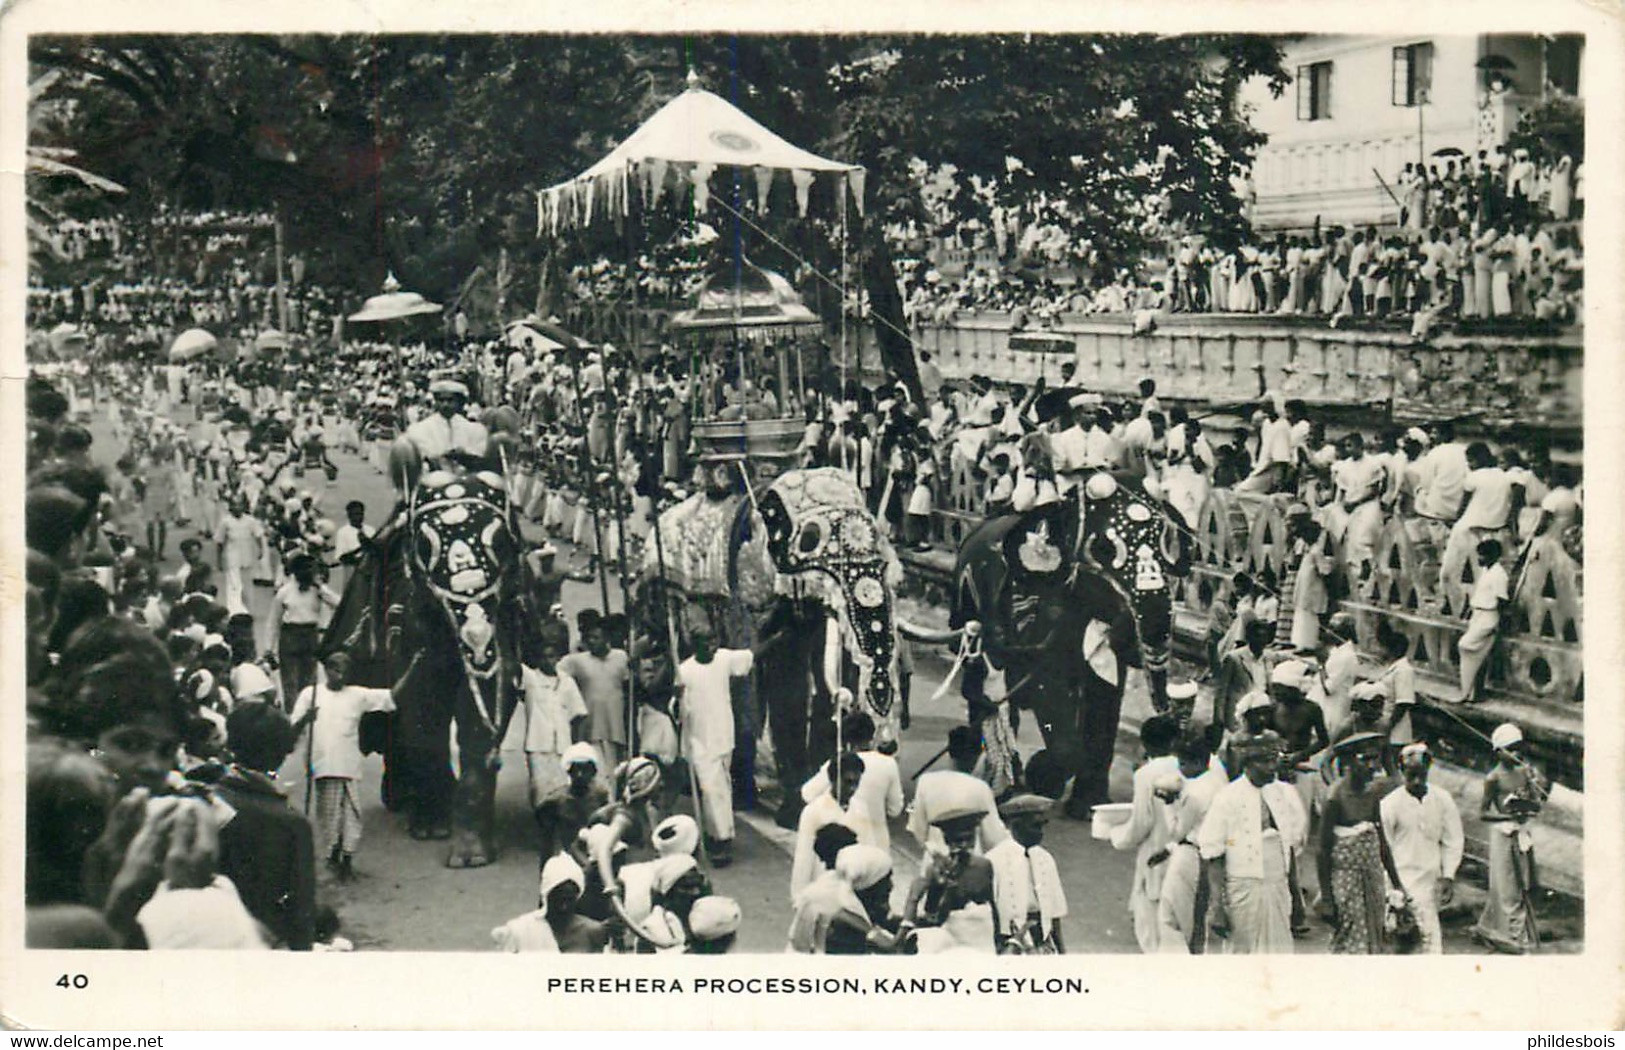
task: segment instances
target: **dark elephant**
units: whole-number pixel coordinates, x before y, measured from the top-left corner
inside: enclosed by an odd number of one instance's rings
[[[392,809],[405,810],[413,838],[451,838],[447,866],[478,867],[496,858],[493,805],[500,743],[520,697],[521,638],[541,623],[501,476],[485,471],[463,475],[433,470],[409,487],[404,512],[377,537],[364,555],[323,640],[323,652],[342,650],[351,655],[352,679],[359,684],[393,688],[397,711],[389,717],[375,746],[385,752],[385,803]],[[453,777],[449,738],[455,722],[460,771]]]
[[[956,559],[950,626],[956,630],[975,620],[982,624],[984,649],[994,664],[1004,669],[1013,705],[1033,712],[1047,747],[1075,779],[1068,815],[1085,817],[1092,806],[1105,801],[1128,669],[1145,670],[1155,708],[1165,709],[1172,607],[1169,577],[1188,573],[1191,547],[1170,506],[1147,491],[1136,476],[1099,472],[1060,502],[1024,513],[991,518],[966,537]]]

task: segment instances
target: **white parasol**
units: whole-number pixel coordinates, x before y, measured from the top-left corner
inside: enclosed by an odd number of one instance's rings
[[[181,333],[172,344],[169,351],[169,360],[176,362],[189,361],[207,354],[217,348],[218,340],[209,332],[200,328],[194,328]]]
[[[754,174],[758,210],[766,210],[776,176],[789,174],[800,214],[805,217],[815,175],[834,176],[837,199],[843,203],[848,188],[862,214],[865,168],[824,158],[786,141],[720,97],[699,87],[696,74],[689,72],[688,89],[660,109],[611,152],[575,178],[538,192],[538,232],[589,225],[595,217],[630,214],[630,193],[639,192],[645,205],[655,205],[668,190],[679,196],[691,186],[696,213],[709,209],[711,175],[720,167],[747,168]]]
[[[391,272],[385,280],[383,294],[368,298],[360,311],[349,316],[348,320],[354,322],[372,322],[396,320],[412,316],[440,313],[444,307],[427,300],[418,293],[401,291],[401,285]]]
[[[288,349],[290,345],[287,335],[275,329],[269,329],[256,336],[253,343],[254,349],[261,351],[275,349]]]

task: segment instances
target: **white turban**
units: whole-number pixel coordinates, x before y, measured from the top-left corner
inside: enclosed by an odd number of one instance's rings
[[[603,765],[596,749],[590,744],[584,741],[571,744],[561,755],[561,764],[566,772],[576,763],[585,762],[593,764],[597,769],[602,770]]]
[[[540,896],[544,901],[553,890],[566,883],[574,883],[579,891],[584,890],[586,881],[584,872],[574,858],[567,853],[559,853],[549,858],[542,869],[540,883]]]
[[[700,830],[694,818],[683,814],[677,814],[662,820],[653,832],[654,848],[660,856],[692,855],[699,844]]]
[[[1491,739],[1492,746],[1497,750],[1504,750],[1522,742],[1524,738],[1522,731],[1518,726],[1512,723],[1503,723],[1494,730]]]
[[[741,908],[733,898],[719,896],[707,896],[696,901],[690,913],[689,920],[690,929],[694,937],[701,940],[715,940],[737,932],[742,918]]]
[[[850,883],[856,891],[870,888],[892,873],[893,863],[889,851],[871,845],[855,844],[842,849],[836,859],[835,869],[838,875]]]
[[[694,857],[688,854],[678,854],[665,857],[657,861],[652,880],[652,888],[654,893],[663,895],[671,891],[680,879],[691,871],[697,870],[697,864]]]

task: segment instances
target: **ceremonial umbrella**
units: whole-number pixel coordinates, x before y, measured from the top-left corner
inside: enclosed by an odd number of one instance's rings
[[[1450,146],[1446,146],[1433,151],[1431,156],[1438,157],[1460,157],[1465,155],[1464,151],[1458,147]]]
[[[271,329],[260,333],[254,338],[253,346],[255,350],[260,351],[275,349],[280,350],[285,350],[289,348],[290,344],[288,337],[280,331]]]
[[[202,328],[193,328],[184,332],[176,338],[169,350],[169,359],[174,362],[189,361],[208,354],[219,345],[215,336]]]
[[[413,316],[440,313],[444,307],[427,300],[418,293],[401,291],[401,285],[391,272],[383,285],[384,293],[367,299],[361,310],[349,316],[348,320],[354,322],[381,322],[401,319]]]

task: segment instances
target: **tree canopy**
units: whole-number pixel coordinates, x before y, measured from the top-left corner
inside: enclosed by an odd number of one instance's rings
[[[34,38],[34,72],[63,71],[56,94],[72,102],[42,145],[75,148],[80,163],[129,189],[115,207],[137,218],[161,209],[284,209],[292,248],[310,259],[312,276],[371,292],[388,268],[426,295],[447,297],[506,248],[523,303],[550,252],[603,250],[591,237],[555,246],[536,236],[534,191],[584,169],[681,88],[688,71],[770,128],[811,150],[868,166],[869,224],[864,260],[875,308],[885,313],[887,257],[875,230],[882,221],[926,214],[920,171],[946,178],[954,189],[941,206],[967,210],[978,201],[1016,204],[1039,197],[1062,206],[1075,237],[1087,238],[1107,261],[1132,262],[1148,245],[1145,210],[1224,240],[1239,232],[1242,210],[1231,183],[1262,141],[1236,103],[1238,85],[1262,76],[1278,91],[1288,82],[1275,41],[1257,35],[567,36],[489,34],[428,36],[130,36]],[[78,200],[66,206],[93,209],[115,205]],[[818,248],[801,235],[797,250]]]

